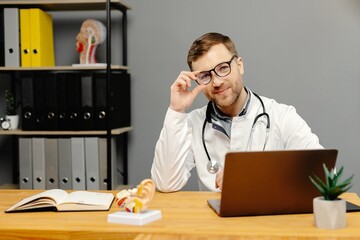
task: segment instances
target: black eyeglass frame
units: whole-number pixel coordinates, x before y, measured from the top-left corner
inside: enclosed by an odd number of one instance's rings
[[[195,81],[196,81],[198,85],[205,85],[209,84],[212,80],[213,79],[212,76],[211,72],[213,72],[219,77],[224,77],[228,76],[231,72],[231,63],[235,57],[236,59],[237,57],[237,55],[233,55],[231,59],[229,61],[223,62],[222,62],[218,64],[212,69],[207,71],[203,71],[198,74],[198,75],[204,73],[209,73],[211,77],[210,76],[210,80],[207,83],[203,84],[199,83],[197,78]],[[228,65],[230,70],[229,71],[226,75],[220,75],[214,70],[219,66],[223,64],[227,64]]]

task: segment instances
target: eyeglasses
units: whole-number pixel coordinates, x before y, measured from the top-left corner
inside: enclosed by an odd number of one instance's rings
[[[196,77],[196,82],[200,85],[206,85],[210,83],[212,79],[212,73],[211,75],[212,70],[218,77],[225,77],[229,75],[231,71],[231,63],[233,59],[237,57],[235,54],[230,60],[230,61],[220,63],[217,65],[212,69],[208,71],[203,71],[199,73]]]

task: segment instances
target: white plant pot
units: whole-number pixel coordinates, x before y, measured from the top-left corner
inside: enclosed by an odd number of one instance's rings
[[[315,226],[322,229],[337,229],[346,227],[346,201],[342,199],[334,200],[326,200],[322,197],[317,197],[313,199],[313,206]]]
[[[18,128],[19,122],[19,115],[7,115],[6,114],[5,119],[10,121],[10,129],[8,130],[13,130]]]

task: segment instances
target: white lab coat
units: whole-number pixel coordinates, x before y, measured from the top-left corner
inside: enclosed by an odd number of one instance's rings
[[[216,174],[210,174],[207,170],[208,159],[203,146],[202,137],[202,129],[206,113],[206,106],[200,109],[197,109],[189,113],[181,113],[168,109],[165,117],[164,124],[155,148],[155,153],[151,171],[152,178],[155,183],[158,190],[165,192],[177,191],[184,187],[191,175],[190,171],[195,167],[199,178],[199,190],[221,191],[215,187],[215,178]],[[207,123],[205,131],[205,141],[211,159],[218,161],[223,167],[225,154],[230,151],[239,151],[262,150],[266,136],[266,117],[261,117],[254,128],[253,139],[250,150],[248,145],[252,126],[254,119],[258,114],[263,112],[260,101],[249,91],[252,95],[246,115],[232,118],[231,131],[231,139],[222,132],[213,128],[213,124]],[[306,123],[297,113],[294,107],[277,103],[275,100],[262,97],[266,110],[270,117],[270,128],[269,135],[265,150],[296,149],[314,149],[323,148],[320,144],[317,136],[313,134],[310,128]]]

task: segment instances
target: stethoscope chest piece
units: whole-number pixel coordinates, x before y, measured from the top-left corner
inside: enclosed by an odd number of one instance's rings
[[[207,169],[209,173],[214,174],[218,172],[219,170],[219,163],[217,161],[211,160],[207,163]]]

